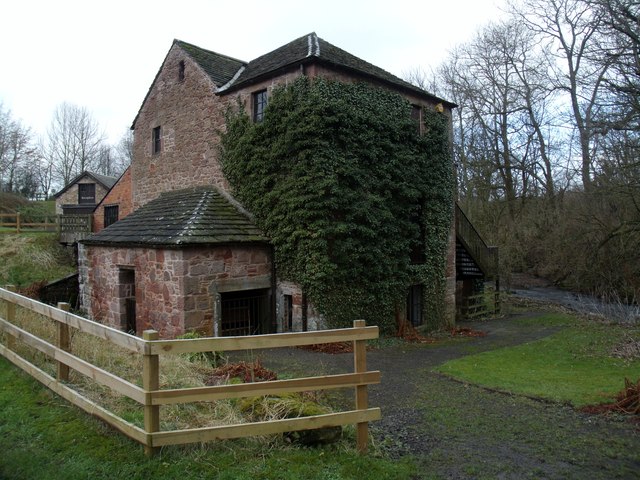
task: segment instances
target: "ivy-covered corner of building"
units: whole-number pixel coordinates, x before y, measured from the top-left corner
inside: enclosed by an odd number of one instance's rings
[[[257,223],[272,240],[279,277],[299,283],[313,304],[332,327],[351,326],[353,319],[362,318],[388,332],[395,330],[395,311],[404,307],[408,287],[418,274],[428,293],[427,305],[435,311],[444,284],[447,241],[452,216],[453,175],[449,153],[447,117],[435,112],[425,112],[425,135],[419,135],[409,103],[398,94],[363,84],[346,84],[323,79],[304,77],[287,86],[276,89],[271,96],[262,122],[253,124],[241,110],[228,117],[226,133],[222,137],[222,165],[237,197],[253,214]],[[411,253],[422,241],[422,232],[426,233],[425,245],[427,262],[417,269],[411,265]]]

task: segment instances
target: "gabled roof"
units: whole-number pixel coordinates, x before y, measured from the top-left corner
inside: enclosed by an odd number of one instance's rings
[[[90,245],[159,247],[168,248],[178,248],[182,246],[198,246],[255,242],[265,243],[269,241],[252,221],[215,188],[209,187],[200,187],[163,193],[160,197],[148,203],[126,217],[81,242]]]
[[[230,81],[236,74],[241,67],[246,66],[246,63],[240,60],[208,50],[203,49],[194,45],[178,40],[174,40],[174,45],[178,45],[182,49],[199,65],[217,87],[221,87]]]
[[[71,180],[63,189],[53,195],[54,198],[58,198],[60,196],[85,176],[91,178],[108,190],[115,184],[118,178],[95,173],[88,171],[84,171]]]
[[[364,76],[436,101],[452,107],[456,105],[433,95],[426,91],[392,74],[341,49],[322,39],[312,32],[247,63],[241,60],[198,47],[177,39],[173,41],[172,47],[177,46],[190,56],[210,79],[217,89],[218,94],[224,94],[277,75],[283,70],[290,69],[296,66],[315,62],[331,66]],[[131,127],[133,129],[144,105],[166,61],[166,56],[143,101]]]
[[[232,91],[255,82],[261,81],[281,69],[290,68],[298,64],[310,63],[314,61],[360,74],[423,96],[427,96],[452,106],[452,104],[436,97],[422,89],[393,75],[385,70],[357,57],[317,36],[314,31],[249,62],[236,79],[224,91]]]

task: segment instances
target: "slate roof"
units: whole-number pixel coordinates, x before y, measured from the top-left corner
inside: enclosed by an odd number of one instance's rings
[[[249,62],[236,79],[225,90],[232,91],[270,76],[281,69],[289,68],[297,64],[309,63],[314,61],[337,67],[362,74],[403,89],[408,90],[420,95],[425,95],[451,106],[455,105],[436,97],[422,89],[411,84],[388,72],[383,69],[361,59],[317,36],[314,31]]]
[[[198,246],[255,242],[265,243],[269,241],[248,217],[232,204],[216,189],[209,187],[201,187],[162,193],[160,197],[148,203],[126,217],[81,242],[89,245],[160,247],[169,248],[178,248],[182,246]]]
[[[203,49],[194,45],[178,40],[174,40],[174,44],[179,46],[204,70],[216,86],[220,87],[226,84],[233,78],[240,68],[246,65],[246,62],[224,55],[211,51]]]
[[[63,189],[53,195],[54,198],[57,198],[65,192],[72,186],[81,179],[86,176],[91,178],[108,190],[117,182],[118,178],[95,173],[88,171],[83,171],[69,182]]]

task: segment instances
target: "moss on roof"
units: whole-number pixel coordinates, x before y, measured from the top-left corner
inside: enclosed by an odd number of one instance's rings
[[[243,61],[211,51],[203,49],[194,45],[178,40],[173,41],[179,46],[204,70],[218,88],[232,79],[241,67],[245,65]]]
[[[163,246],[168,248],[184,246],[224,244],[254,242],[266,243],[268,240],[246,215],[233,205],[218,191],[210,187],[200,187],[163,193],[160,197],[148,203],[123,219],[81,242],[88,245],[135,246]]]

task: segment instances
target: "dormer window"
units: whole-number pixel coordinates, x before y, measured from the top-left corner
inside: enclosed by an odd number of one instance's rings
[[[262,121],[264,116],[264,111],[266,107],[267,103],[267,89],[253,93],[253,120],[257,123]]]
[[[162,127],[158,126],[152,129],[152,152],[153,154],[157,154],[161,152],[161,128]]]
[[[178,74],[178,79],[180,82],[184,81],[185,77],[185,63],[182,59],[179,63]]]

